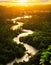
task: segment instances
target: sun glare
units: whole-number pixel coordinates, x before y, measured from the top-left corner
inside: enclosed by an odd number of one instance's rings
[[[22,3],[24,3],[28,1],[26,0],[17,0],[17,2]]]
[[[17,0],[16,2],[20,5],[27,5],[28,0],[27,2],[27,0]]]

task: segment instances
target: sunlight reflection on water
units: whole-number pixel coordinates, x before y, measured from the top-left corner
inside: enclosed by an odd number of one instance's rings
[[[17,25],[11,26],[13,27],[9,28],[13,30],[22,29],[23,23],[19,22],[17,22]],[[12,19],[13,23],[16,23],[15,19],[16,20],[22,19],[33,18],[31,17],[33,16],[29,15],[30,16],[26,15],[22,17],[19,17]]]
[[[13,31],[18,29],[22,29],[24,23],[18,22],[17,21],[17,25],[12,26],[10,29],[14,30]]]
[[[37,50],[30,45],[27,44],[19,41],[19,38],[25,36],[29,35],[27,34],[32,34],[34,32],[30,30],[26,30],[25,29],[21,30],[24,31],[24,32],[20,34],[16,37],[13,39],[18,45],[19,43],[23,44],[27,51],[26,51],[24,56],[23,57],[19,59],[15,58],[13,62],[6,64],[9,65],[13,65],[13,64],[15,61],[19,63],[20,62],[26,61],[27,62],[31,56],[35,55],[37,52]]]
[[[21,17],[19,17],[12,19],[12,21],[22,19],[28,18],[32,18],[32,15],[25,15]]]
[[[27,34],[32,34],[33,32],[34,31],[23,29],[22,28],[23,33],[19,34],[18,36],[13,39],[18,45],[19,43],[23,44],[27,51],[26,51],[24,56],[23,57],[19,59],[15,58],[13,62],[12,60],[12,62],[7,64],[8,65],[14,65],[12,64],[16,61],[17,62],[21,62],[26,61],[27,62],[31,56],[36,54],[37,52],[37,50],[30,45],[26,44],[27,43],[20,42],[19,38],[25,36],[29,35]],[[12,26],[11,29],[14,30],[15,30],[22,27],[24,23],[18,22],[17,21],[17,25]],[[21,18],[32,18],[32,16],[25,16],[23,17],[18,17],[11,20],[14,20],[12,21],[17,20]]]

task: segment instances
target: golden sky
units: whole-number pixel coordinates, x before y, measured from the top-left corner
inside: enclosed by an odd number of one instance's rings
[[[33,2],[31,3],[38,2],[49,2],[50,4],[51,0],[26,0],[29,2]],[[22,1],[26,1],[24,0],[0,0],[0,2],[5,2],[3,1],[8,2],[15,2]]]
[[[37,3],[42,2],[49,2],[50,4],[51,0],[27,0],[29,2],[33,2],[31,3],[37,2],[35,3],[39,2]],[[18,2],[20,0],[6,0],[4,1],[16,2],[17,1]],[[25,0],[21,0],[23,1]],[[2,0],[3,1],[5,0]],[[1,0],[0,0],[0,1],[1,1]]]
[[[51,0],[26,0],[29,2],[51,2]],[[6,1],[15,2],[20,0],[0,0],[1,1]],[[21,0],[23,1],[25,0]]]
[[[16,5],[31,5],[38,4],[42,4],[46,3],[51,4],[51,0],[0,0],[0,4],[5,4],[9,5],[7,4],[11,5],[9,4]]]

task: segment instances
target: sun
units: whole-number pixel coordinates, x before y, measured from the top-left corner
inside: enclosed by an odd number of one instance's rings
[[[17,0],[16,2],[20,5],[26,5],[28,1],[26,0]]]
[[[26,3],[28,1],[26,0],[17,0],[18,3]]]

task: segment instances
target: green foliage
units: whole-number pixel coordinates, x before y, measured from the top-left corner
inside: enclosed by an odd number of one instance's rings
[[[51,32],[47,32],[38,31],[34,32],[34,33],[29,35],[25,37],[21,37],[20,40],[21,41],[25,43],[27,43],[31,45],[37,49],[39,49],[38,53],[35,53],[37,54],[30,58],[31,59],[27,62],[29,62],[28,65],[32,65],[31,64],[38,65],[51,65],[51,44],[50,46],[51,42]],[[26,64],[26,63],[25,62],[25,64]],[[29,64],[29,63],[30,63],[30,64]]]
[[[34,34],[29,34],[29,35],[24,37],[20,37],[20,41],[26,43],[27,43],[38,49],[45,48],[47,48],[50,43],[51,45],[51,33],[49,32],[35,31],[37,32],[32,33]]]
[[[28,62],[24,62],[26,61],[22,62],[18,62],[20,63],[15,62],[13,65],[51,65],[51,45],[49,45],[47,49],[42,49],[35,54],[37,55],[32,56],[29,60]]]
[[[25,47],[21,44],[18,44],[17,48],[16,46],[16,56],[17,58],[21,58],[24,54],[25,50],[26,51]]]
[[[30,58],[31,59],[27,62],[23,62],[17,63],[15,61],[14,65],[51,65],[51,44],[50,46],[51,42],[51,5],[45,5],[41,6],[37,5],[35,6],[25,7],[25,8],[14,6],[16,7],[10,7],[0,6],[0,65],[4,65],[5,64],[6,65],[7,62],[11,62],[15,57],[19,58],[23,56],[24,54],[25,49],[23,45],[21,44],[17,45],[12,39],[20,33],[22,32],[20,30],[16,30],[14,31],[10,30],[10,27],[16,24],[13,24],[11,20],[6,21],[8,20],[4,20],[6,19],[10,18],[8,19],[14,18],[18,16],[24,16],[24,12],[25,13],[28,15],[30,15],[31,13],[32,17],[33,18],[27,19],[22,19],[17,21],[21,21],[25,23],[24,24],[23,28],[28,29],[35,31],[37,32],[35,32],[31,35],[29,35],[25,37],[21,37],[20,40],[21,41],[22,41],[31,45],[36,48],[40,50],[37,54]],[[34,12],[34,11],[38,11],[39,12]],[[49,47],[47,46],[50,45]]]
[[[2,65],[4,64],[0,64],[1,65]]]
[[[5,20],[0,20],[0,63],[4,65],[5,64],[14,60],[16,58],[14,57],[21,58],[23,56],[26,49],[25,49],[24,45],[20,44],[18,45],[15,41],[14,43],[13,38],[19,34],[20,32],[21,34],[21,30],[16,30],[14,31],[10,30],[10,27],[14,25],[16,25],[11,22],[13,21],[9,21],[9,22]]]
[[[11,38],[9,42],[8,40],[7,43],[0,43],[0,63],[4,63],[2,64],[10,62],[13,60],[14,60],[15,57],[20,58],[24,55],[25,49],[23,45],[21,44],[17,45],[14,41],[13,43],[13,39],[11,42]]]
[[[34,31],[38,31],[36,30],[40,31],[41,30],[42,31],[51,32],[51,12],[47,13],[43,12],[38,12],[34,14],[30,14],[32,15],[32,19],[25,22],[24,26],[22,27],[25,29],[29,29]]]
[[[51,50],[50,52],[51,48],[51,45],[49,45],[48,48],[43,50],[41,54],[40,64],[43,65],[48,65],[49,64],[50,65],[51,63]]]

